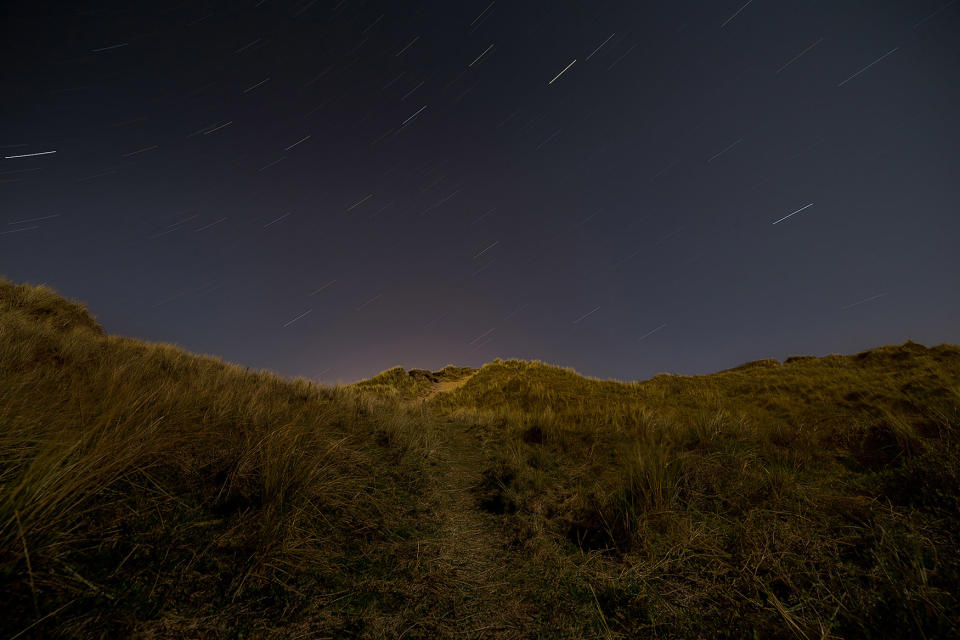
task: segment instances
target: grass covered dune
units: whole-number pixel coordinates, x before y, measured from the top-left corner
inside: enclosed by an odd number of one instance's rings
[[[759,361],[707,376],[661,375],[637,384],[596,380],[536,362],[496,361],[477,369],[451,366],[436,372],[396,368],[365,381],[337,389],[251,370],[165,345],[106,335],[85,308],[45,288],[0,282],[0,637],[251,637],[379,637],[943,638],[960,637],[960,347],[909,343],[846,356]]]
[[[138,634],[144,637],[222,637],[239,634],[282,637],[319,630],[346,635],[363,626],[373,633],[390,635],[409,622],[399,603],[425,589],[424,579],[409,576],[408,558],[415,558],[417,537],[427,535],[432,521],[423,511],[423,432],[402,413],[370,404],[348,389],[323,387],[304,380],[286,380],[164,345],[105,335],[81,305],[64,300],[46,288],[0,283],[0,591],[4,612],[0,619],[0,637],[8,637],[36,624],[25,636],[99,637]]]

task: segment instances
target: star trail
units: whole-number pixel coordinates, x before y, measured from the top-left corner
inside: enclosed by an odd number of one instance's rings
[[[108,332],[178,345],[249,366],[331,382],[357,380],[396,365],[436,369],[449,363],[475,366],[497,357],[538,359],[604,378],[641,379],[660,372],[705,373],[757,358],[845,352],[911,339],[929,344],[960,341],[960,155],[960,3],[938,1],[849,3],[791,2],[419,2],[262,0],[166,4],[13,2],[4,5],[4,113],[0,126],[0,274],[18,282],[43,283],[88,304]]]

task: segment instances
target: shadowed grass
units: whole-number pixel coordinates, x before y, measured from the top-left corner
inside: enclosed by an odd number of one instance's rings
[[[758,361],[707,376],[660,375],[643,382],[602,381],[537,362],[496,361],[476,370],[451,366],[436,372],[395,368],[351,386],[331,388],[251,370],[163,345],[105,335],[84,307],[45,289],[0,282],[0,591],[4,604],[0,635],[26,637],[585,637],[742,638],[958,637],[960,613],[960,347],[906,343],[852,355]]]
[[[416,589],[401,560],[415,531],[432,527],[431,520],[415,515],[426,508],[421,498],[423,453],[428,433],[403,414],[373,404],[346,388],[324,388],[305,380],[286,381],[268,373],[248,371],[213,358],[193,356],[171,346],[105,336],[80,305],[67,302],[46,289],[0,284],[0,587],[6,604],[0,632],[8,637],[55,610],[60,612],[32,630],[70,637],[138,633],[221,637],[243,631],[284,636],[302,620],[331,629],[392,628],[401,622],[393,578],[404,588]],[[374,603],[377,611],[357,622],[355,612]]]
[[[500,360],[482,367],[462,388],[435,401],[439,409],[486,430],[492,445],[480,499],[486,509],[506,515],[518,551],[551,548],[550,563],[579,563],[584,553],[602,555],[584,579],[596,595],[598,625],[606,633],[628,637],[649,633],[669,637],[768,637],[951,637],[958,633],[960,565],[956,556],[960,457],[960,349],[947,345],[929,348],[910,343],[854,355],[760,361],[708,376],[658,376],[641,384],[594,380],[539,363]]]

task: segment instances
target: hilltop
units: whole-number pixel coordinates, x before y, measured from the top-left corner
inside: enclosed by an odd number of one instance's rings
[[[0,633],[3,637],[608,637],[928,637],[957,637],[960,614],[960,347],[907,343],[854,354],[762,360],[705,376],[660,375],[640,383],[599,380],[538,362],[496,360],[477,369],[449,366],[437,372],[396,368],[352,385],[332,387],[248,369],[170,346],[107,335],[84,306],[50,290],[0,281],[0,595],[4,604]]]

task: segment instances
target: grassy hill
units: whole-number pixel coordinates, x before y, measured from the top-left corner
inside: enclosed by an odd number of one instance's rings
[[[443,411],[484,431],[490,453],[478,494],[481,506],[502,515],[518,553],[531,557],[543,552],[545,565],[570,562],[584,572],[605,632],[691,637],[887,637],[958,637],[960,575],[958,521],[960,502],[960,348],[944,345],[930,349],[911,343],[852,355],[760,361],[711,375],[691,377],[664,375],[636,384],[585,379],[569,370],[516,361],[486,364],[460,389],[437,400]]]
[[[347,636],[365,628],[371,634],[392,635],[417,612],[405,605],[407,598],[426,590],[430,572],[410,573],[418,542],[438,527],[424,496],[427,433],[403,414],[371,404],[350,389],[322,387],[304,380],[286,380],[166,346],[106,335],[81,305],[66,301],[45,288],[0,284],[0,590],[5,614],[0,617],[0,638],[37,625],[28,634],[68,637],[224,637],[236,635],[286,637],[316,629]]]
[[[536,362],[496,361],[477,369],[451,366],[437,372],[394,368],[364,382],[334,388],[251,370],[168,346],[106,335],[84,307],[43,288],[0,282],[0,631],[0,637],[458,637],[763,637],[960,637],[960,347],[906,343],[848,356],[759,361],[707,376],[660,375],[644,382],[601,381]]]

